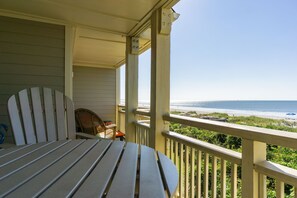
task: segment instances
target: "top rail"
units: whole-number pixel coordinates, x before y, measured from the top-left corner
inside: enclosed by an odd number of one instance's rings
[[[242,161],[242,154],[238,152],[228,149],[212,144],[202,141],[186,136],[173,132],[162,132],[163,136],[167,137],[168,138],[179,142],[192,148],[196,148],[197,149],[208,153],[222,158],[239,165],[241,165]]]
[[[120,110],[117,112],[121,113],[125,113],[125,111],[124,110]]]
[[[118,107],[118,112],[121,113],[125,113],[125,105],[123,105],[119,104]]]
[[[147,110],[149,109],[136,109],[135,112],[135,114],[142,115],[142,116],[146,116],[150,117],[151,115],[151,113]]]
[[[257,141],[266,143],[271,144],[297,149],[297,133],[288,132],[256,127],[246,126],[236,124],[226,123],[221,122],[189,117],[176,115],[172,114],[162,116],[165,121],[173,122],[199,128],[213,131],[234,136],[240,137],[245,139]]]
[[[255,169],[256,171],[265,175],[268,175],[275,178],[279,178],[281,181],[285,181],[287,184],[296,185],[297,183],[297,170],[287,167],[282,165],[267,161],[265,161],[255,164]]]
[[[151,115],[151,114],[148,108],[139,108],[135,109],[134,113],[140,115],[150,117]],[[125,113],[125,105],[118,105],[119,109],[120,114],[121,113]]]
[[[150,125],[148,121],[144,120],[145,121],[138,121],[134,122],[135,124],[135,125],[148,129],[150,129]]]

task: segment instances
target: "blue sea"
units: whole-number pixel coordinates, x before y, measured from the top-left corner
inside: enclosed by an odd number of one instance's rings
[[[171,103],[171,109],[182,110],[190,110],[202,112],[219,112],[237,115],[252,115],[264,117],[279,118],[293,119],[293,120],[297,119],[297,101],[205,101],[201,102],[195,101],[187,102],[177,102]]]

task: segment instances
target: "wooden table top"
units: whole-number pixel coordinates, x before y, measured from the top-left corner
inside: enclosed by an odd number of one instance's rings
[[[0,151],[0,197],[70,197],[143,197],[141,198],[149,197],[160,198],[169,196],[170,197],[174,194],[178,184],[178,175],[177,170],[173,163],[163,154],[143,145],[139,147],[137,144],[119,141],[103,140],[65,140],[9,148]]]

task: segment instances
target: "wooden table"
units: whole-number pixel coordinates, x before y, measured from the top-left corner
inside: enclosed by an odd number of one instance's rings
[[[0,151],[0,197],[33,197],[37,196],[44,197],[105,197],[142,197],[159,198],[173,195],[177,187],[178,181],[178,174],[175,166],[167,157],[151,148],[143,146],[139,148],[137,144],[119,141],[103,140],[66,140],[62,141],[49,142],[10,148]]]

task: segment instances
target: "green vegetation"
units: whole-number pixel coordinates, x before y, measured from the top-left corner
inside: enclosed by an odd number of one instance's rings
[[[194,111],[187,112],[187,113],[175,111],[170,113],[176,114],[199,118],[222,121],[230,123],[259,127],[272,129],[293,132],[297,132],[297,122],[290,121],[256,117],[257,116],[229,116],[228,114],[218,113],[202,114],[198,114]],[[236,137],[196,128],[174,123],[170,123],[170,130],[188,136],[217,145],[240,152],[241,152],[241,138]],[[274,145],[267,145],[267,160],[286,166],[297,169],[297,151],[292,149],[287,148]],[[269,177],[267,181],[268,191],[268,197],[275,197],[275,180]],[[287,184],[285,188],[286,197],[293,197],[293,188]]]

